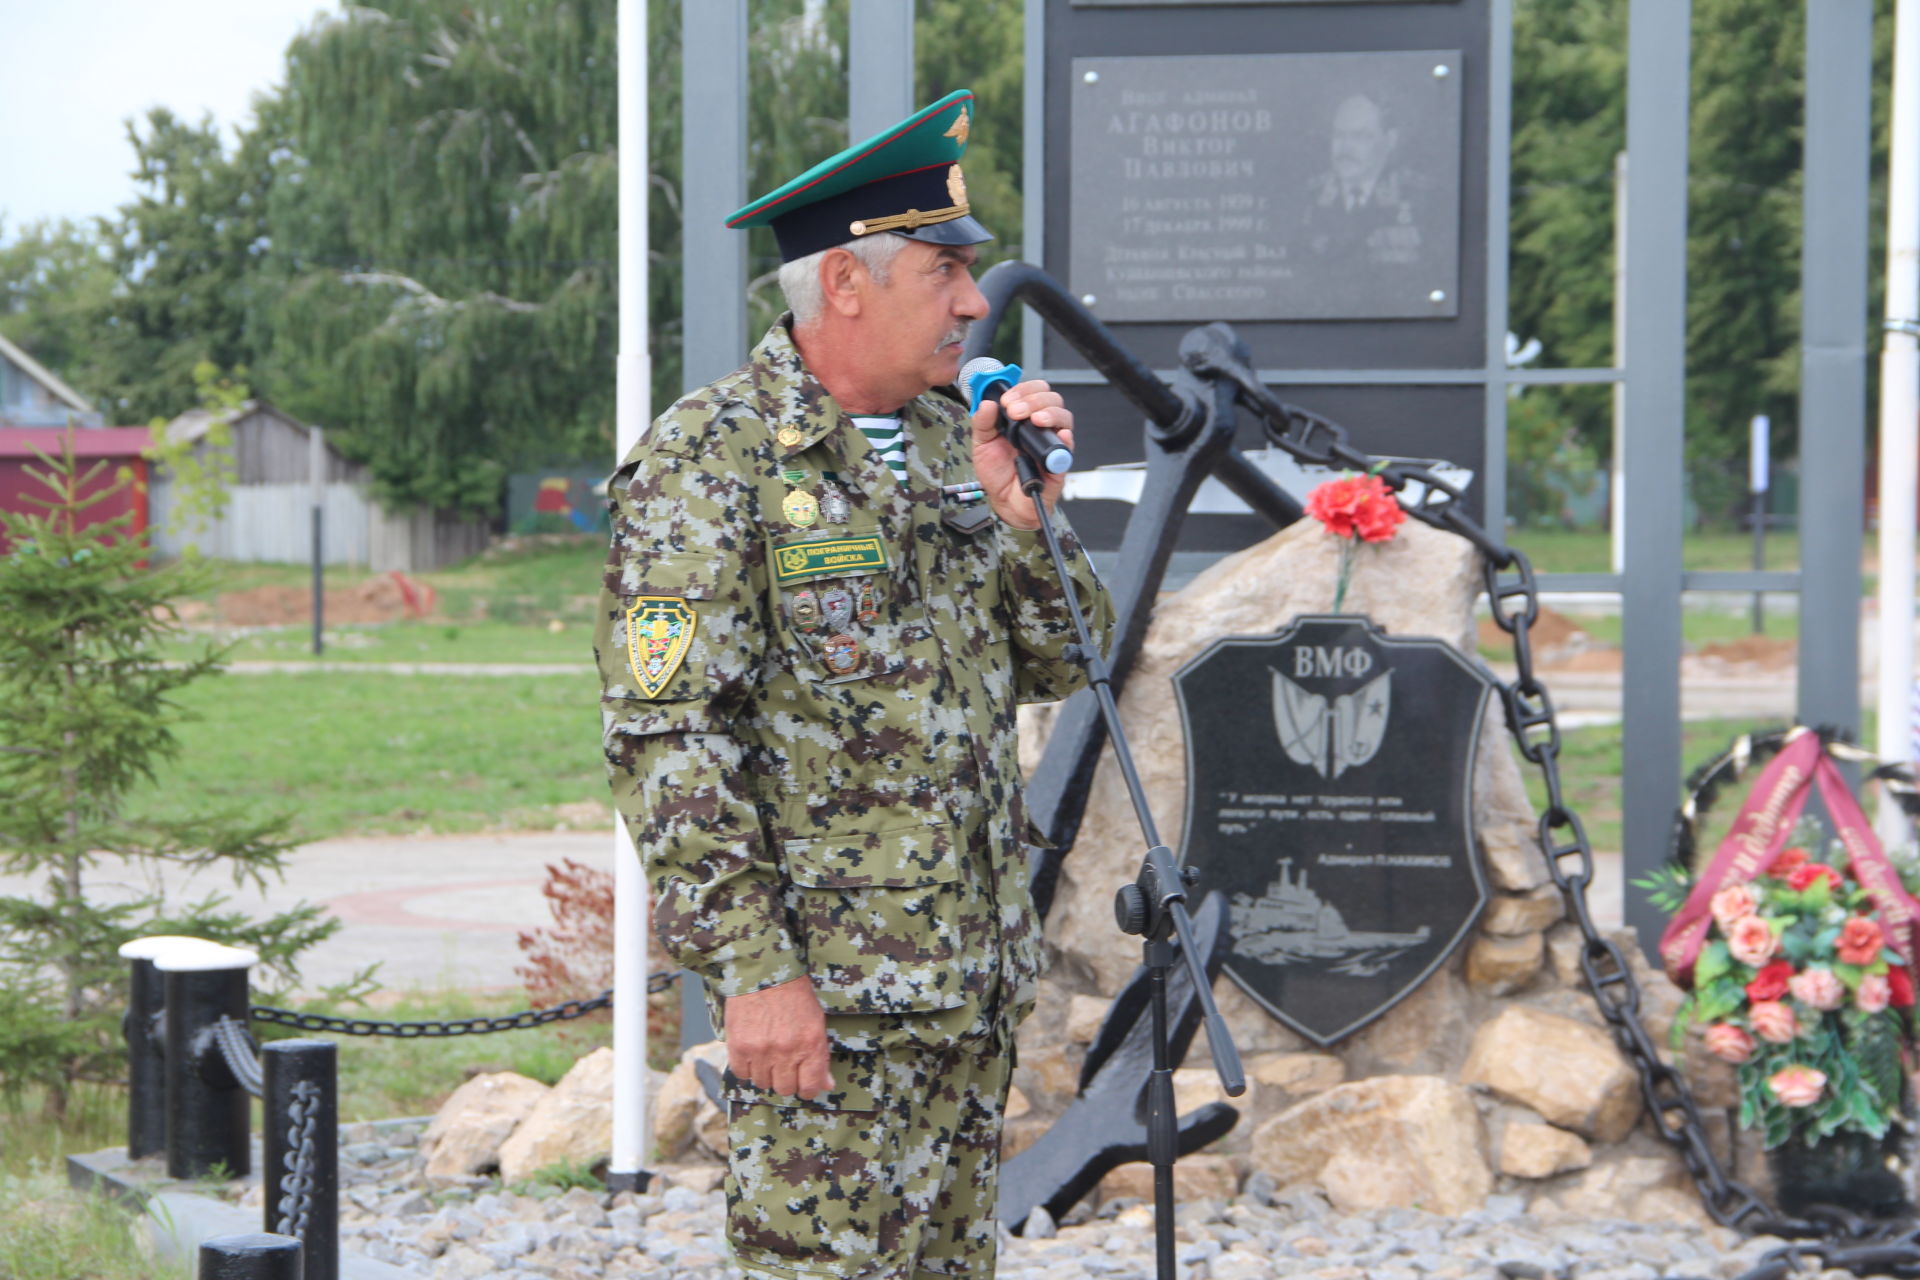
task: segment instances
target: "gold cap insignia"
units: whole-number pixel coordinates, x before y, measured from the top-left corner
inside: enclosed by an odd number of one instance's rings
[[[955,122],[943,136],[957,139],[960,145],[964,147],[967,143],[970,132],[970,112],[963,106]]]
[[[957,163],[950,168],[947,178],[947,188],[954,205],[963,206],[968,204],[967,192],[961,168]]]

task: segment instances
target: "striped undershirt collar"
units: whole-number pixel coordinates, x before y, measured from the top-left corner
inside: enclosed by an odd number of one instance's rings
[[[852,420],[873,449],[892,471],[898,483],[904,487],[907,483],[906,464],[906,442],[901,418],[897,416],[854,416]]]

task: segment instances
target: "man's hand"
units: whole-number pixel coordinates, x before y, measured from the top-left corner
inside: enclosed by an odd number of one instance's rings
[[[834,1084],[830,1070],[824,1013],[809,978],[802,977],[760,991],[725,998],[725,1033],[730,1069],[736,1077],[777,1094],[811,1098],[831,1091]]]
[[[975,473],[996,515],[1004,523],[1023,530],[1038,530],[1041,517],[1022,488],[1015,462],[1016,449],[999,429],[1001,413],[1059,433],[1060,443],[1071,450],[1073,417],[1061,397],[1044,380],[1027,380],[1005,391],[998,405],[984,402],[972,417],[972,457]],[[1051,512],[1065,484],[1065,475],[1044,475],[1041,498]]]

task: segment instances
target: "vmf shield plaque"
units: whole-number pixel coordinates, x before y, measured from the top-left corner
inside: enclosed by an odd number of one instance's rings
[[[1225,967],[1236,983],[1274,1016],[1320,1045],[1331,1045],[1376,1018],[1415,989],[1461,942],[1487,900],[1486,883],[1472,826],[1473,768],[1491,677],[1437,638],[1391,638],[1363,617],[1302,617],[1276,635],[1218,640],[1174,676],[1187,742],[1188,790],[1182,860],[1200,870],[1204,889],[1228,896],[1233,942]]]

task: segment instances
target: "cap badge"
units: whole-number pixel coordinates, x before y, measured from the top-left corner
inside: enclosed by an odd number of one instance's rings
[[[963,107],[954,123],[943,136],[955,138],[962,147],[966,145],[970,132],[970,113],[967,108]]]
[[[968,204],[968,199],[966,187],[960,166],[956,164],[950,167],[947,177],[947,190],[955,206],[964,206]]]

